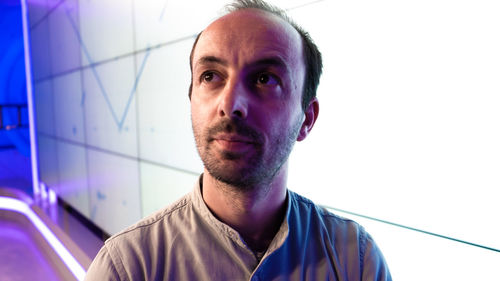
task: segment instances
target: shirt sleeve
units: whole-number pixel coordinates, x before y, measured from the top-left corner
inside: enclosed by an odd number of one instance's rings
[[[361,281],[392,281],[392,278],[386,262],[380,250],[373,239],[369,234],[365,232],[364,251],[361,257],[362,263]]]
[[[92,262],[88,270],[84,280],[87,281],[115,281],[121,280],[118,273],[114,263],[105,244],[100,250],[95,258]]]

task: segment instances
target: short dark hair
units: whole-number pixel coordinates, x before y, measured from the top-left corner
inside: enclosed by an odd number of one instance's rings
[[[305,75],[304,86],[302,98],[302,107],[305,112],[311,100],[316,96],[317,89],[322,71],[322,57],[318,48],[308,33],[298,25],[287,15],[285,11],[275,6],[269,4],[261,0],[237,0],[226,6],[228,14],[229,13],[245,9],[258,9],[275,15],[284,20],[288,23],[298,32],[302,39],[303,45],[303,54],[306,74]],[[198,41],[202,33],[201,31],[196,38],[190,54],[190,62],[191,76],[192,76],[193,72],[192,66],[193,60],[193,55]],[[191,98],[193,78],[191,77],[191,83],[189,89],[189,98]]]

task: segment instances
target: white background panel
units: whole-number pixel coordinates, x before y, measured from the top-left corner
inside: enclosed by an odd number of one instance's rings
[[[57,74],[68,70],[77,68],[81,65],[80,50],[80,43],[75,28],[78,28],[78,12],[77,8],[78,2],[75,0],[66,0],[65,2],[53,10],[48,18],[51,38],[50,43],[50,54],[52,70],[52,74]],[[73,18],[74,27],[73,27],[69,17]]]
[[[188,36],[196,35],[217,16],[220,9],[227,2],[222,0],[204,1],[196,1],[192,0],[184,1],[160,0],[150,0],[148,1],[134,1],[137,49],[142,49]]]
[[[30,33],[30,45],[32,50],[31,63],[32,68],[33,78],[36,81],[42,78],[48,77],[51,73],[50,50],[49,51],[50,38],[48,22],[46,21],[42,21],[29,31]]]
[[[283,9],[287,10],[292,9],[299,8],[307,4],[317,1],[318,0],[269,0],[271,1],[267,1],[267,2],[280,8]],[[228,1],[226,2],[230,2],[232,1]]]
[[[497,252],[418,232],[339,212],[334,211],[334,213],[353,220],[364,226],[374,239],[383,252],[394,280],[417,281],[423,280],[430,281],[455,280],[475,280],[498,281],[498,264],[500,264],[500,254]]]
[[[192,190],[199,176],[166,168],[161,166],[149,164],[150,163],[141,162],[141,186],[142,212],[143,218],[157,210],[167,206],[180,198]]]
[[[57,153],[57,141],[50,137],[39,134],[37,136],[38,145],[39,163],[39,175],[40,181],[51,187],[55,190],[57,190],[59,185],[59,169]]]
[[[54,114],[55,128],[57,136],[64,139],[82,143],[84,143],[84,138],[83,105],[83,99],[81,87],[81,72],[72,72],[72,73],[57,77],[53,79],[54,109]]]
[[[34,83],[34,93],[35,111],[37,123],[37,127],[36,128],[38,132],[42,132],[46,134],[53,135],[55,134],[54,119],[53,97],[52,80],[45,80],[45,81]]]
[[[88,68],[84,70],[83,75],[84,106],[87,141],[90,145],[136,157],[137,153],[136,116],[136,98],[134,88],[135,77],[134,74],[134,63],[132,57],[127,57],[122,59],[97,66]]]
[[[76,209],[82,214],[88,218],[90,218],[89,202],[89,192],[87,180],[86,155],[86,149],[81,146],[59,141],[57,147],[58,166],[65,168],[60,169],[59,176],[59,186],[57,193],[62,199]]]
[[[190,113],[190,104],[188,96],[188,91],[190,82],[189,55],[194,39],[165,46],[151,51],[149,55],[148,63],[144,70],[138,89],[140,120],[140,158],[194,172],[202,172],[202,165],[196,150],[191,126]],[[138,62],[143,60],[144,55],[138,56]]]
[[[320,109],[319,119],[309,139],[299,145],[292,156],[290,186],[320,203],[417,227],[499,248],[500,226],[491,223],[492,215],[500,213],[500,206],[496,202],[495,190],[500,184],[500,157],[498,121],[500,117],[500,84],[496,83],[500,71],[499,38],[490,36],[499,32],[498,6],[482,3],[478,7],[470,2],[430,1],[415,4],[403,4],[397,1],[369,2],[347,2],[325,1],[291,12],[293,16],[307,28],[323,52],[325,68],[319,91]],[[328,165],[314,165],[320,160]]]
[[[80,32],[83,43],[82,50],[82,64],[87,64],[96,62],[132,52],[134,47],[133,43],[132,6],[131,0],[85,0],[79,1],[80,23]]]
[[[100,227],[110,234],[114,234],[137,221],[141,218],[140,194],[139,185],[139,163],[136,161],[89,149],[87,151],[89,176],[88,181],[90,192],[90,218]]]

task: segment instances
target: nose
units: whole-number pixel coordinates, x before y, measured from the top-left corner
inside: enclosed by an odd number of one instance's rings
[[[247,117],[248,109],[248,98],[244,84],[237,81],[227,83],[222,92],[218,110],[220,117],[224,117],[244,119]]]

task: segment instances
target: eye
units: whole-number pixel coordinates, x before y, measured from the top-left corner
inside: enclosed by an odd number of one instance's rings
[[[201,75],[200,80],[203,83],[208,83],[217,82],[221,80],[221,78],[219,75],[212,71],[206,71]]]
[[[278,79],[275,75],[267,73],[262,73],[257,75],[256,83],[260,85],[273,86],[280,84]]]

